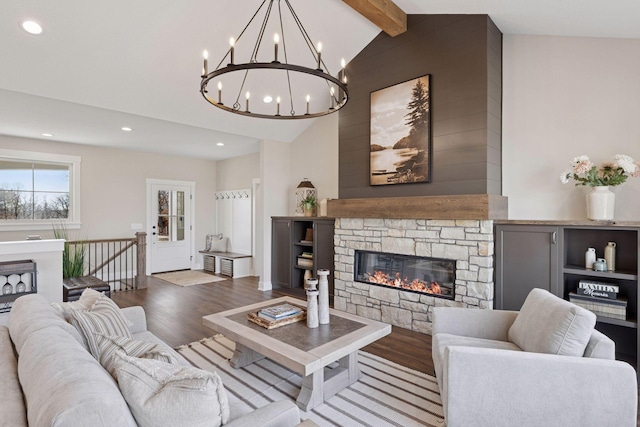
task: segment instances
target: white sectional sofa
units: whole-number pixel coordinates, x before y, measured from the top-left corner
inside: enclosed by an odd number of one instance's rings
[[[64,314],[38,295],[29,295],[20,298],[15,302],[10,315],[9,328],[0,326],[0,377],[2,381],[2,402],[0,406],[0,421],[2,425],[39,427],[43,426],[134,426],[138,424],[116,381],[88,351],[82,336],[77,329],[65,320]],[[228,395],[230,415],[226,426],[234,427],[243,426],[296,426],[300,421],[299,410],[293,401],[276,402],[247,414],[234,414],[234,396]],[[140,306],[121,309],[131,334],[135,340],[158,344],[166,354],[170,354],[176,364],[183,366],[191,366],[180,355],[147,330],[144,310]],[[212,419],[206,425],[217,426],[216,420]],[[171,417],[181,419],[182,415],[174,412]],[[184,413],[186,420],[191,414]]]

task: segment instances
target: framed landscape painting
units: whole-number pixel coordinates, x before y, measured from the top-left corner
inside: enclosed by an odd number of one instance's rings
[[[385,185],[409,183],[430,182],[431,168],[430,81],[430,75],[421,77],[372,92],[370,96],[370,185]]]

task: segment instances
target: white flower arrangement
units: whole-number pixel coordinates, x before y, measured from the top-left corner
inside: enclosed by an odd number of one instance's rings
[[[630,177],[640,177],[640,162],[636,162],[630,156],[622,154],[618,154],[614,156],[613,162],[606,162],[596,167],[585,154],[574,158],[570,163],[571,169],[564,171],[561,175],[560,179],[562,183],[567,184],[571,178],[576,181],[575,185],[592,186],[615,186],[623,184]]]

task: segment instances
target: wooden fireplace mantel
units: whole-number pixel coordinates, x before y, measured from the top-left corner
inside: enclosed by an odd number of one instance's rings
[[[371,198],[334,199],[327,202],[327,216],[338,218],[374,218],[451,220],[456,219],[490,220],[507,219],[508,213],[508,200],[506,196],[482,194],[472,195],[431,196],[405,197]]]

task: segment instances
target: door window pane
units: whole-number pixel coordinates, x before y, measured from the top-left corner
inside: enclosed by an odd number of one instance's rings
[[[185,239],[184,231],[184,191],[173,191],[158,190],[158,212],[157,229],[158,241],[181,241]]]

